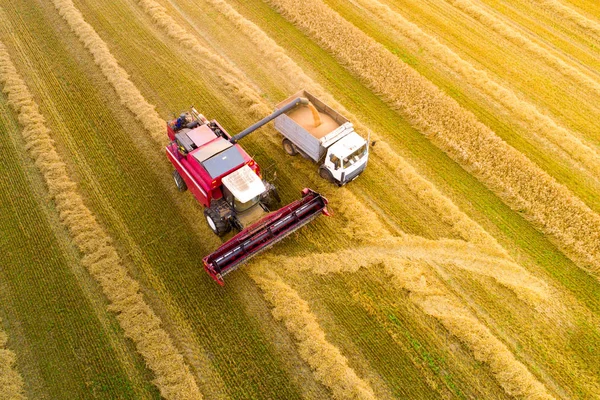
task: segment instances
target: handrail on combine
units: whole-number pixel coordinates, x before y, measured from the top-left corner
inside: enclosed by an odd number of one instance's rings
[[[314,219],[321,214],[330,215],[327,209],[327,199],[311,189],[306,188],[302,191],[303,197],[270,214],[243,230],[221,246],[215,251],[203,259],[204,267],[208,274],[220,285],[224,285],[223,277],[228,273],[236,269],[242,263],[281,240]]]

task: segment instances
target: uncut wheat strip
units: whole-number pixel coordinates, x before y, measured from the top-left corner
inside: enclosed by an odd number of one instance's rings
[[[588,18],[570,7],[565,5],[561,2],[556,0],[532,0],[550,12],[573,22],[585,30],[587,34],[593,33],[595,40],[600,40],[600,23]]]
[[[333,53],[351,72],[361,79],[395,109],[407,117],[412,124],[498,195],[514,210],[521,211],[543,232],[556,240],[564,252],[570,255],[583,268],[592,273],[600,271],[600,217],[567,189],[539,168],[526,157],[508,145],[471,113],[379,44],[319,0],[310,0],[298,4],[292,0],[268,0],[287,18],[310,33],[316,41]]]
[[[15,353],[7,348],[8,337],[4,331],[0,330],[0,400],[21,400],[26,399],[24,392],[24,382],[21,376],[15,367],[16,359]]]
[[[371,154],[386,164],[419,199],[441,217],[444,222],[450,225],[455,233],[466,240],[487,245],[496,250],[498,254],[507,254],[505,250],[498,244],[496,240],[465,214],[448,198],[443,195],[433,184],[425,179],[405,160],[392,150],[390,146],[383,140],[373,135],[372,138],[378,140],[377,149]],[[286,53],[276,42],[257,26],[239,13],[224,0],[205,0],[221,15],[226,18],[257,47],[263,57],[267,57],[276,63],[288,78],[290,82],[295,82],[298,87],[303,87],[322,98],[335,109],[349,118],[359,131],[370,132],[368,128],[361,123],[317,83],[312,80]]]
[[[403,36],[412,41],[431,55],[434,64],[442,63],[462,77],[466,83],[488,95],[523,123],[529,132],[549,141],[566,152],[571,158],[600,179],[600,154],[577,137],[574,133],[558,124],[551,118],[543,113],[534,105],[520,98],[511,90],[501,85],[489,76],[487,72],[476,68],[449,48],[389,7],[376,0],[355,0],[366,9],[370,11]]]
[[[262,290],[266,299],[273,306],[272,313],[276,320],[281,320],[296,340],[299,354],[311,367],[316,379],[331,390],[335,399],[376,399],[375,395],[369,384],[359,377],[353,369],[348,366],[347,359],[341,354],[340,350],[328,341],[324,332],[314,315],[311,311],[307,302],[302,299],[295,290],[285,283],[278,275],[261,265],[256,265],[249,269],[249,274]]]
[[[435,276],[431,274],[427,263],[421,260],[414,260],[387,255],[379,249],[361,249],[336,253],[316,255],[310,260],[310,272],[318,274],[341,273],[352,273],[364,268],[389,276],[396,287],[410,292],[410,299],[427,314],[439,320],[449,332],[470,348],[477,360],[486,363],[498,382],[509,395],[526,399],[549,399],[553,398],[542,383],[535,378],[522,363],[515,358],[512,352],[453,295],[448,292]],[[279,257],[277,261],[283,269],[298,270],[298,259]]]
[[[512,43],[529,52],[545,62],[562,75],[573,80],[583,87],[594,92],[595,94],[600,95],[600,84],[595,80],[581,71],[580,69],[571,65],[538,44],[534,42],[503,21],[499,18],[488,12],[471,0],[444,0],[465,13],[500,35]]]
[[[197,54],[202,62],[203,67],[220,78],[226,89],[232,93],[234,97],[241,99],[248,108],[252,116],[256,117],[258,116],[262,117],[271,111],[257,92],[247,82],[242,73],[227,61],[204,46],[200,42],[195,36],[191,34],[182,27],[171,17],[163,6],[153,0],[136,0],[137,3],[162,31],[188,51]]]
[[[58,154],[42,115],[28,88],[14,66],[4,44],[0,42],[0,82],[4,87],[3,92],[7,94],[8,102],[18,115],[18,120],[23,128],[21,133],[29,153],[42,174],[48,188],[49,193],[55,204],[61,221],[69,232],[76,246],[83,254],[82,263],[99,283],[110,303],[110,309],[117,313],[117,318],[126,336],[132,339],[137,349],[155,375],[154,382],[159,389],[162,396],[168,399],[198,399],[202,397],[190,372],[182,357],[175,348],[170,337],[161,327],[161,322],[144,300],[137,284],[127,273],[109,237],[86,206],[75,184],[68,175],[66,166]]]
[[[71,0],[53,0],[53,5],[68,24],[71,29],[92,55],[95,62],[100,68],[103,74],[114,88],[121,102],[132,112],[135,117],[157,142],[164,137],[164,122],[157,114],[154,107],[147,102],[140,92],[130,80],[126,71],[119,65],[106,44],[95,31],[84,19],[80,11],[76,8]]]

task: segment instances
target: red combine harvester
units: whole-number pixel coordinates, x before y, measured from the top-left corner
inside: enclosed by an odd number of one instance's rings
[[[166,148],[166,155],[175,168],[173,177],[178,189],[183,192],[188,189],[205,208],[204,213],[207,223],[216,235],[222,236],[234,229],[240,232],[203,259],[204,268],[214,280],[223,285],[223,277],[241,264],[308,223],[321,214],[330,215],[327,211],[327,199],[310,189],[303,189],[301,198],[272,213],[280,201],[275,185],[262,179],[260,167],[242,148],[237,141],[282,114],[301,104],[307,104],[308,99],[298,98],[287,106],[278,110],[235,136],[230,136],[216,120],[209,121],[194,109],[167,123],[167,133],[171,141]]]

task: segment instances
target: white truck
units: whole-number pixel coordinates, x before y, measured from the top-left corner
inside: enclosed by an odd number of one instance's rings
[[[282,144],[285,151],[292,156],[300,154],[307,158],[312,160],[319,165],[319,174],[322,178],[341,186],[355,179],[365,170],[368,159],[368,141],[354,131],[353,125],[347,119],[305,90],[302,90],[289,98],[276,105],[276,111],[280,110],[296,99],[301,98],[309,99],[308,105],[302,103],[276,117],[274,123],[276,128],[284,137]]]

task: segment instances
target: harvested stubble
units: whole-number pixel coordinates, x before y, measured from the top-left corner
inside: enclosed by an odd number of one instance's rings
[[[557,240],[561,248],[578,262],[580,266],[593,273],[600,272],[600,217],[587,207],[584,203],[523,155],[508,145],[473,115],[379,44],[342,18],[328,6],[317,0],[310,0],[300,3],[289,0],[268,0],[293,22],[309,32],[322,46],[328,49],[353,73],[359,77],[373,90],[380,95],[395,109],[407,116],[411,123],[502,198],[514,210],[523,211],[541,231]]]
[[[193,54],[199,55],[198,59],[200,60],[204,68],[212,72],[215,76],[219,76],[226,89],[232,93],[234,97],[242,100],[249,109],[250,113],[255,117],[262,117],[270,112],[271,110],[257,92],[246,82],[242,73],[221,57],[201,44],[199,40],[182,27],[168,14],[166,9],[158,3],[153,0],[137,0],[138,4],[167,35],[177,42],[185,49]]]
[[[95,31],[84,19],[80,11],[76,8],[71,0],[53,0],[54,6],[67,23],[71,29],[90,52],[105,77],[114,88],[122,104],[128,108],[142,125],[152,136],[156,141],[164,138],[165,123],[158,115],[153,106],[148,103],[130,80],[126,71],[120,67],[117,61],[111,53],[108,47]]]
[[[553,399],[547,390],[524,365],[515,358],[512,352],[453,295],[449,293],[431,272],[432,267],[425,261],[407,259],[388,255],[379,248],[372,249],[361,248],[330,254],[313,255],[309,260],[294,258],[279,258],[272,260],[283,268],[296,271],[309,269],[314,273],[321,274],[357,272],[360,268],[376,269],[378,274],[386,273],[397,288],[409,291],[411,300],[427,314],[437,318],[447,330],[470,348],[476,359],[487,364],[498,382],[508,394],[519,398],[536,399]],[[262,271],[255,279],[262,278],[267,272]]]
[[[543,47],[534,42],[503,21],[501,19],[486,11],[471,0],[444,0],[505,38],[512,43],[529,52],[546,63],[564,76],[573,80],[579,85],[592,91],[600,96],[600,83],[577,68],[569,64]]]
[[[487,72],[476,68],[470,63],[463,59],[449,48],[441,43],[434,37],[428,34],[389,7],[376,0],[358,0],[361,5],[375,14],[401,35],[412,41],[431,55],[434,64],[443,64],[463,78],[465,82],[489,96],[513,115],[524,124],[527,134],[531,133],[549,141],[565,152],[576,162],[600,179],[600,154],[581,140],[571,131],[557,124],[553,119],[539,111],[536,106],[520,98],[511,90],[501,85],[489,76]]]
[[[328,341],[325,334],[308,305],[298,294],[295,290],[288,285],[275,273],[259,264],[250,269],[250,275],[259,286],[264,293],[265,297],[273,306],[272,313],[277,320],[281,320],[296,339],[299,353],[304,360],[309,364],[317,380],[329,388],[335,399],[376,399],[375,395],[369,384],[359,377],[353,369],[348,366],[347,360],[336,347]]]
[[[0,400],[22,400],[26,399],[24,392],[24,383],[22,378],[15,368],[16,356],[12,351],[6,348],[8,338],[5,332],[0,329]]]
[[[30,156],[41,172],[59,214],[60,221],[68,230],[74,243],[83,255],[82,263],[99,283],[110,303],[109,308],[117,314],[117,318],[126,336],[132,339],[137,349],[155,375],[155,383],[163,397],[170,399],[197,399],[202,398],[195,381],[183,359],[174,346],[170,337],[161,327],[161,322],[142,297],[137,282],[128,275],[109,237],[86,206],[75,184],[68,175],[66,166],[56,151],[53,140],[38,107],[25,83],[14,66],[4,44],[0,43],[0,81],[8,98],[8,102],[18,115],[19,122],[23,127],[22,135]]]

